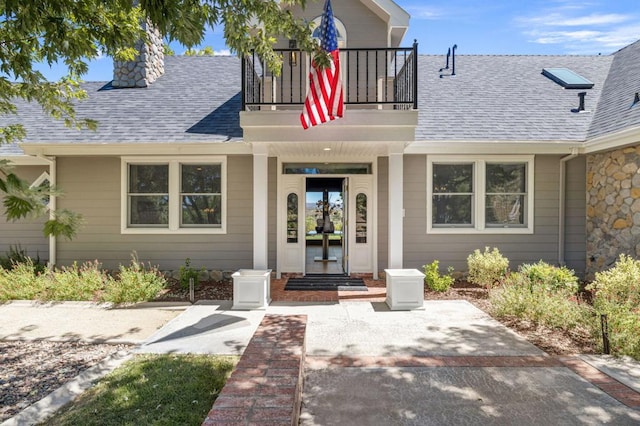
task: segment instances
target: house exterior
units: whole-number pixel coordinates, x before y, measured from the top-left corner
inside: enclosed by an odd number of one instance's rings
[[[85,82],[88,99],[78,104],[77,115],[99,120],[98,131],[74,131],[44,116],[37,105],[21,103],[16,117],[2,117],[2,125],[19,120],[29,132],[21,144],[0,146],[0,159],[10,159],[19,175],[37,184],[46,180],[64,189],[65,195],[51,200],[51,207],[71,209],[83,215],[85,224],[74,241],[41,237],[42,222],[0,223],[0,254],[14,244],[58,265],[97,258],[109,269],[128,262],[131,252],[163,269],[178,269],[188,257],[194,266],[210,269],[272,268],[278,274],[310,274],[309,229],[305,219],[309,195],[329,187],[343,199],[339,262],[345,274],[377,274],[386,268],[417,268],[436,259],[444,266],[466,271],[466,258],[475,248],[496,247],[511,261],[511,267],[540,260],[565,265],[588,277],[612,264],[621,252],[640,257],[640,73],[640,41],[606,56],[419,55],[419,44],[403,41],[410,16],[391,0],[350,0],[332,4],[339,35],[345,97],[345,117],[304,131],[298,121],[306,93],[309,57],[296,50],[294,41],[280,40],[284,61],[280,76],[269,73],[257,57],[163,57],[160,45],[146,47],[145,61],[117,64],[113,82]],[[577,90],[548,69],[567,69],[578,75]],[[311,2],[306,10],[294,10],[309,20],[321,18],[321,4]]]

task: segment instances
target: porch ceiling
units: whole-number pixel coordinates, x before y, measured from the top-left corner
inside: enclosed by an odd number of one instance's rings
[[[304,142],[271,142],[267,143],[253,142],[254,145],[263,145],[268,147],[268,152],[270,156],[284,157],[295,159],[303,159],[309,161],[330,162],[358,161],[364,158],[374,158],[380,156],[386,156],[389,151],[389,144],[384,142],[322,141],[306,141]]]

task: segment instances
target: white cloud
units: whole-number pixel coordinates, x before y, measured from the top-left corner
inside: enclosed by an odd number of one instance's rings
[[[219,50],[215,50],[215,55],[218,56],[231,56],[231,51],[228,49],[221,49]]]
[[[522,24],[527,25],[557,26],[560,27],[567,26],[571,27],[576,26],[597,26],[617,24],[631,20],[632,16],[620,14],[593,14],[584,16],[570,17],[564,15],[560,13],[553,13],[546,15],[528,18],[520,18],[519,20]]]
[[[416,19],[431,20],[438,19],[442,17],[447,14],[443,10],[438,8],[427,6],[408,6],[404,9],[410,14],[412,18]]]
[[[603,13],[595,11],[589,13],[587,9],[602,6],[588,3],[577,3],[573,0],[559,0],[554,7],[541,10],[538,14],[516,18],[514,23],[523,29],[523,34],[529,38],[530,42],[541,44],[554,44],[563,47],[568,53],[579,54],[609,53],[625,46],[640,38],[640,24],[630,24],[630,22],[638,22],[638,18],[632,14],[616,13],[611,12]]]
[[[640,33],[640,23],[628,26],[618,27],[602,31],[585,30],[567,31],[532,31],[525,34],[530,37],[532,42],[543,44],[556,44],[564,46],[568,53],[573,54],[584,54],[609,53],[626,46],[638,40]]]

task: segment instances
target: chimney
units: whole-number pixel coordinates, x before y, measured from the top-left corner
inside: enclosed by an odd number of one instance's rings
[[[146,87],[151,84],[158,78],[164,74],[164,64],[163,41],[159,31],[148,22],[141,23],[148,35],[148,41],[139,40],[135,45],[136,50],[139,52],[132,61],[118,61],[114,60],[114,76],[111,85],[116,88],[127,88]]]

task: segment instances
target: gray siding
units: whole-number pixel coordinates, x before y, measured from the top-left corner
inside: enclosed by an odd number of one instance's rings
[[[388,265],[388,157],[380,157],[377,162],[378,184],[378,256],[378,270],[383,271]]]
[[[534,233],[522,235],[502,235],[498,234],[474,235],[426,235],[426,155],[406,155],[404,165],[405,192],[404,196],[405,212],[404,235],[404,266],[408,268],[419,268],[426,263],[439,259],[441,268],[445,269],[452,265],[456,270],[463,271],[467,270],[466,257],[476,249],[482,249],[486,246],[497,247],[510,261],[510,266],[513,270],[521,264],[543,260],[553,264],[557,263],[558,244],[559,156],[535,156]],[[578,204],[573,204],[572,214],[578,214],[573,208],[579,208]]]
[[[85,224],[73,242],[58,241],[58,264],[65,265],[78,261],[97,259],[107,268],[114,268],[123,263],[128,263],[132,252],[137,252],[139,259],[159,266],[163,269],[176,269],[183,265],[186,258],[190,258],[193,266],[199,268],[231,270],[241,268],[251,268],[253,263],[252,240],[253,225],[252,160],[251,156],[229,156],[227,163],[227,234],[221,235],[121,235],[120,230],[120,159],[115,157],[107,158],[58,158],[58,182],[68,195],[59,202],[59,207],[71,209],[84,215]]]
[[[565,221],[565,263],[569,268],[581,273],[586,267],[586,157],[582,156],[569,161],[566,168],[566,196]]]
[[[0,256],[4,256],[8,251],[11,246],[19,247],[24,250],[30,256],[34,258],[39,257],[41,261],[47,261],[49,257],[48,239],[43,235],[43,227],[47,218],[29,219],[25,219],[13,222],[8,222],[5,218],[5,214],[4,207],[0,204]],[[12,171],[19,177],[31,183],[40,176],[43,172],[48,171],[48,167],[36,166],[17,166]],[[0,196],[0,203],[3,199]]]

